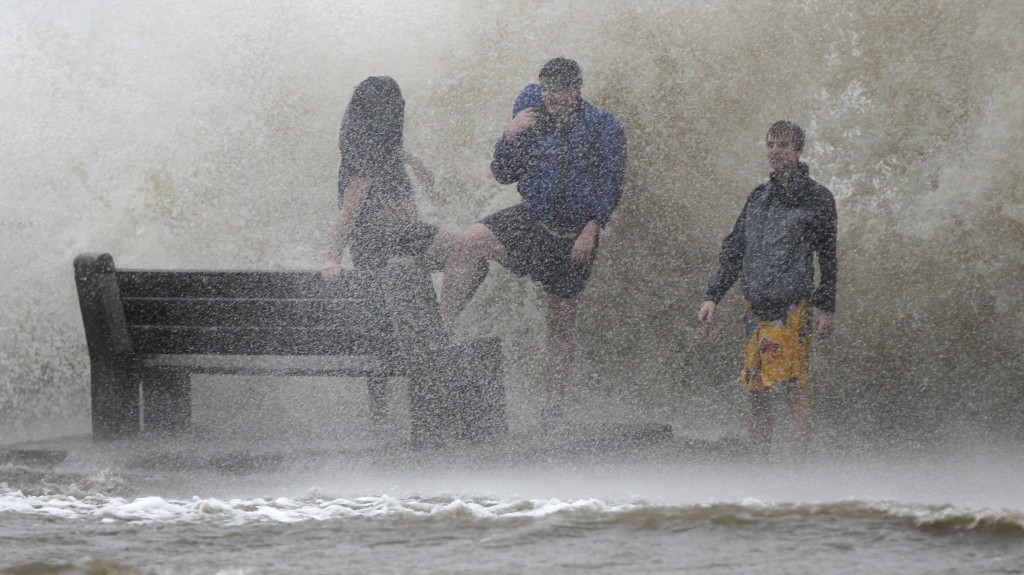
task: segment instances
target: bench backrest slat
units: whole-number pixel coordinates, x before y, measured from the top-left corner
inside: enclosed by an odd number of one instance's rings
[[[135,353],[191,354],[322,355],[381,353],[386,350],[394,328],[385,305],[380,273],[370,272],[346,272],[335,280],[325,281],[318,272],[284,271],[128,270],[115,271],[128,332]]]
[[[382,302],[378,299],[228,299],[224,298],[206,299],[166,298],[124,298],[123,303],[124,314],[128,324],[132,326],[222,326],[255,327],[295,326],[310,327],[365,326],[367,330],[389,331]]]
[[[317,272],[274,271],[205,271],[117,270],[116,276],[122,298],[147,297],[202,298],[287,298],[342,299],[361,296],[369,292],[379,292],[379,276],[370,272],[347,272],[333,281],[324,281]]]
[[[375,334],[350,327],[330,329],[280,327],[276,328],[155,326],[133,326],[129,328],[136,353],[149,354],[222,354],[245,355],[327,355],[350,354],[380,354],[387,344]]]
[[[76,258],[76,273],[90,344],[102,356],[131,366],[139,354],[309,355],[344,355],[367,354],[404,366],[425,365],[434,347],[446,344],[430,274],[415,261],[395,262],[381,270],[347,271],[328,281],[315,271],[172,270],[116,269],[109,254],[84,254]]]

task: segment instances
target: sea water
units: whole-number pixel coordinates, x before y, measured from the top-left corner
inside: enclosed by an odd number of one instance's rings
[[[1024,514],[1019,483],[1010,479],[1024,470],[1013,450],[965,453],[950,461],[952,451],[840,461],[816,457],[799,464],[748,460],[661,448],[580,452],[537,443],[535,437],[516,437],[517,444],[535,443],[529,457],[509,458],[510,446],[457,446],[434,452],[411,451],[398,446],[251,459],[252,465],[210,467],[208,452],[163,469],[131,452],[158,453],[168,445],[79,446],[76,453],[121,467],[81,475],[62,472],[83,462],[46,469],[9,463],[0,468],[0,548],[6,573],[819,573],[1019,573],[1024,567]]]

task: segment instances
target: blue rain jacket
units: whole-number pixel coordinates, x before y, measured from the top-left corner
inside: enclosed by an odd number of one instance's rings
[[[531,214],[539,221],[553,228],[579,230],[590,220],[596,220],[602,227],[606,226],[622,195],[626,166],[626,137],[621,127],[611,114],[600,110],[580,99],[580,111],[566,133],[555,128],[553,121],[544,121],[512,140],[501,137],[495,147],[491,170],[497,181],[503,184],[518,182],[518,191]],[[539,84],[529,84],[519,93],[513,108],[513,116],[526,108],[543,108]],[[560,209],[556,209],[556,198],[564,177],[565,195]]]

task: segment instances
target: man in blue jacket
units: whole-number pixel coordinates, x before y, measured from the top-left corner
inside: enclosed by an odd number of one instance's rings
[[[776,387],[784,390],[792,411],[795,451],[803,455],[809,442],[812,406],[808,373],[811,335],[825,338],[834,330],[837,276],[837,215],[834,197],[829,190],[809,177],[809,167],[800,160],[805,138],[803,130],[791,121],[778,121],[770,127],[766,136],[766,155],[773,170],[768,181],[756,187],[749,196],[731,232],[722,243],[719,270],[710,283],[698,315],[699,322],[706,327],[712,324],[718,302],[738,279],[747,302],[744,368],[740,378],[751,399],[750,433],[755,446],[764,455],[770,448],[773,423],[770,391]],[[820,270],[820,281],[815,288],[814,255]]]
[[[530,84],[517,96],[512,116],[495,148],[490,170],[501,184],[517,183],[522,203],[495,213],[463,230],[456,238],[447,265],[441,297],[441,312],[450,326],[486,276],[489,260],[496,260],[518,275],[528,275],[540,284],[548,295],[546,384],[549,404],[541,414],[553,420],[561,416],[566,381],[571,377],[575,346],[573,330],[578,300],[589,278],[600,233],[607,224],[622,194],[626,164],[626,137],[612,114],[601,111],[581,98],[582,74],[576,61],[556,57],[545,64],[539,74],[539,84]]]

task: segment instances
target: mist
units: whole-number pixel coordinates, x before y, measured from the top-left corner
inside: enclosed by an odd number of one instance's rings
[[[804,161],[836,197],[839,216],[838,331],[815,348],[812,370],[818,440],[845,447],[967,438],[1018,441],[1024,433],[1024,291],[1024,112],[1024,6],[1017,2],[906,1],[890,5],[836,1],[654,2],[392,2],[314,2],[270,7],[257,3],[10,2],[0,17],[3,212],[0,221],[3,306],[0,310],[0,437],[11,440],[88,431],[88,360],[70,265],[80,252],[110,252],[119,267],[319,269],[336,208],[337,127],[353,87],[368,75],[390,75],[400,83],[407,102],[406,148],[422,157],[437,175],[437,194],[418,198],[424,219],[454,231],[518,200],[514,187],[497,185],[487,170],[490,155],[517,92],[551,56],[574,57],[584,69],[583,97],[617,116],[628,134],[630,159],[626,193],[601,244],[593,278],[581,302],[577,331],[580,357],[569,397],[599,419],[669,422],[680,435],[710,437],[742,433],[746,404],[739,383],[742,300],[735,288],[723,302],[715,329],[699,329],[694,318],[723,239],[752,187],[767,177],[763,135],[773,120],[791,119],[808,130]],[[543,302],[541,289],[495,266],[458,327],[465,334],[503,336],[512,427],[528,426],[543,392]],[[287,388],[301,402],[305,383],[251,380],[244,389]],[[358,412],[359,385],[343,384],[346,407]],[[229,394],[220,400],[239,409],[253,405]]]

